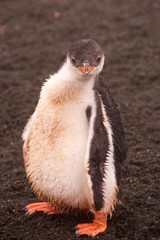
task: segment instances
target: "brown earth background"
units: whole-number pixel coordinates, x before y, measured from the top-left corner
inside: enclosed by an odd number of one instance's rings
[[[92,38],[98,41],[104,50],[106,57],[106,63],[102,75],[110,85],[110,89],[120,109],[125,131],[128,148],[128,157],[124,164],[122,181],[124,205],[117,208],[108,224],[108,230],[104,233],[99,235],[94,239],[123,240],[155,240],[160,239],[160,117],[160,0],[94,0],[90,1],[60,0],[4,0],[0,0],[0,172],[0,205],[1,209],[0,218],[0,239],[5,240],[54,240],[72,240],[76,239],[74,227],[77,223],[91,221],[85,216],[48,216],[42,213],[37,213],[29,217],[25,215],[24,207],[29,203],[37,200],[31,190],[25,175],[22,154],[22,147],[21,134],[27,120],[34,110],[37,103],[41,86],[44,80],[58,69],[63,62],[68,48],[73,41],[80,38]],[[83,236],[78,239],[92,239],[89,237]]]

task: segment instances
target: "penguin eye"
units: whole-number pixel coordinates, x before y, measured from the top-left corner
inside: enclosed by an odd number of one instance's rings
[[[98,65],[100,63],[101,59],[100,55],[99,57],[98,55],[96,62],[97,60]]]
[[[71,61],[73,65],[76,65],[76,60],[73,58],[71,58]]]

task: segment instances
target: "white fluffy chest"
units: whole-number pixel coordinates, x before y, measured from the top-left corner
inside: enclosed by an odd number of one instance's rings
[[[92,89],[89,91],[78,94],[72,99],[53,106],[49,106],[43,114],[45,119],[43,119],[47,124],[47,126],[55,122],[59,122],[59,133],[54,141],[48,141],[49,136],[53,134],[49,131],[47,131],[45,137],[39,135],[39,141],[42,137],[42,145],[39,150],[37,149],[34,159],[31,162],[29,168],[31,168],[30,173],[34,167],[34,181],[37,187],[50,198],[55,197],[53,198],[61,199],[68,204],[77,207],[86,208],[89,204],[89,188],[86,175],[87,171],[85,168],[85,156],[89,130],[89,123],[86,114],[87,107],[91,106],[92,112],[95,111],[95,104],[94,93]],[[53,128],[52,130],[54,134],[57,130]]]

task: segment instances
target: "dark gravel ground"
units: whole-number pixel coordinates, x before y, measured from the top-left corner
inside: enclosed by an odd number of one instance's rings
[[[26,178],[23,163],[21,134],[28,118],[33,111],[37,103],[41,85],[46,78],[57,70],[64,60],[67,49],[74,40],[86,37],[92,38],[98,41],[104,49],[106,57],[106,64],[102,75],[109,83],[111,91],[119,106],[125,130],[128,147],[128,157],[124,165],[122,182],[123,188],[123,197],[124,205],[117,208],[108,224],[108,230],[104,233],[99,235],[94,239],[125,240],[155,240],[160,239],[160,198],[159,194],[160,188],[160,55],[160,0],[118,0],[67,1],[61,0],[30,0],[26,1],[14,0],[0,0],[0,7],[0,164],[1,212],[0,216],[1,230],[1,240],[25,240],[76,239],[74,228],[76,224],[88,220],[85,216],[48,216],[42,213],[37,213],[29,217],[25,215],[24,207],[30,202],[35,201],[35,197],[30,188]],[[79,239],[90,239],[89,237],[83,236]]]

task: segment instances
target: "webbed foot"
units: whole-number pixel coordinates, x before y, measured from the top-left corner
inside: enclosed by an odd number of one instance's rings
[[[94,223],[90,223],[78,224],[76,228],[76,233],[78,236],[81,235],[86,235],[94,237],[95,236],[99,233],[104,232],[106,229],[107,228],[106,215],[102,213],[96,213],[94,214],[95,218],[93,222]]]
[[[54,208],[55,207],[50,206],[49,203],[45,202],[37,202],[39,203],[34,203],[28,204],[26,207],[26,211],[28,215],[29,213],[29,215],[34,213],[38,211],[41,211],[48,214],[48,215],[57,213]]]

